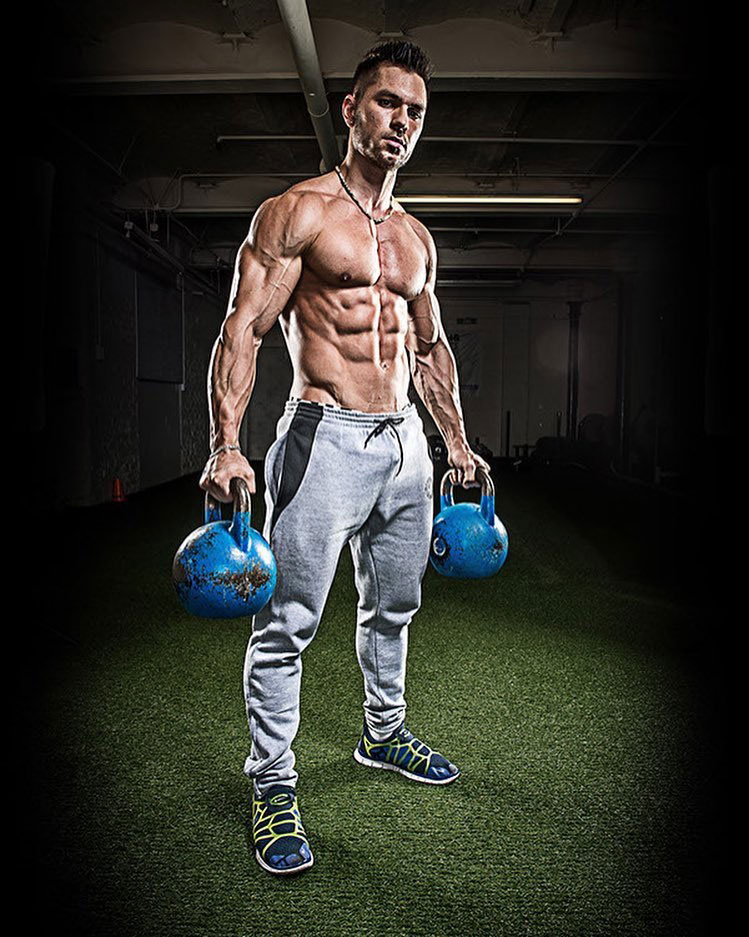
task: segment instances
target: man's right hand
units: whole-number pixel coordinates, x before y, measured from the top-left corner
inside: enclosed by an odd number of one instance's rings
[[[237,450],[224,450],[210,457],[203,471],[200,481],[200,487],[208,492],[221,502],[231,502],[233,497],[230,491],[230,483],[233,478],[241,478],[247,483],[250,494],[256,493],[255,473],[244,455]]]

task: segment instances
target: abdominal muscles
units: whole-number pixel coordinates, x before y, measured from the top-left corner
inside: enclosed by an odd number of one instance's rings
[[[409,370],[405,344],[408,327],[408,308],[404,298],[376,286],[332,290],[296,291],[294,307],[281,319],[294,371],[292,395],[369,412],[387,412],[400,409],[408,403]]]

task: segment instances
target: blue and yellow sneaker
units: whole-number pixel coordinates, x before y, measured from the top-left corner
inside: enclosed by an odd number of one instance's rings
[[[302,822],[294,788],[286,785],[274,785],[259,799],[253,790],[253,836],[256,849],[255,853],[258,863],[266,870],[275,874],[287,874],[299,872],[312,866],[314,860]]]
[[[365,722],[362,735],[353,755],[355,760],[362,765],[396,771],[413,780],[429,784],[444,785],[456,780],[461,771],[446,758],[417,738],[402,724],[390,739],[380,742],[376,741],[370,734]]]

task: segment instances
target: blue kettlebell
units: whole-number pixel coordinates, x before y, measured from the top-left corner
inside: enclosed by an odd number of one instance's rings
[[[443,477],[440,492],[440,512],[434,519],[430,551],[430,563],[440,574],[455,578],[483,578],[496,574],[506,560],[508,549],[508,537],[506,529],[494,512],[494,487],[488,472],[481,470],[477,473],[481,480],[481,504],[469,503],[454,504],[452,489],[452,471],[448,470]]]
[[[222,520],[220,504],[207,492],[205,499],[205,524],[189,534],[178,549],[173,562],[172,572],[177,595],[187,611],[197,616],[213,618],[230,618],[253,615],[265,606],[274,591],[277,577],[276,562],[269,545],[259,532],[251,527],[251,505],[249,489],[243,479],[233,478],[230,485],[234,500],[233,520]]]

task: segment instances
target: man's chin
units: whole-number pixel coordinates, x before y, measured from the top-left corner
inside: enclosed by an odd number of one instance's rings
[[[385,171],[397,170],[408,161],[405,152],[394,152],[387,149],[376,148],[368,148],[365,152],[359,151],[368,161]]]
[[[395,152],[386,148],[377,152],[377,160],[378,164],[387,169],[398,169],[407,162],[406,154],[402,151]]]

